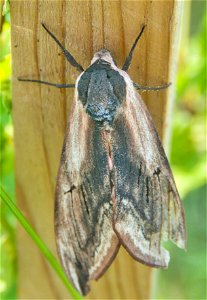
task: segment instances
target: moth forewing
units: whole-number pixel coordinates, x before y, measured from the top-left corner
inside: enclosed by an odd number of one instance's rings
[[[139,94],[135,90],[129,76],[122,71],[126,84],[126,100],[121,111],[114,122],[114,129],[112,135],[113,147],[114,180],[116,199],[114,206],[114,228],[123,245],[133,257],[142,262],[152,266],[161,267],[167,267],[169,260],[169,253],[162,247],[161,242],[170,239],[180,247],[185,249],[185,223],[183,209],[167,159],[151,117]]]
[[[101,136],[96,130],[95,122],[86,114],[80,101],[77,97],[77,92],[70,115],[62,153],[57,183],[56,194],[55,219],[56,237],[58,250],[65,272],[73,283],[77,290],[83,294],[87,294],[89,289],[88,285],[88,281],[92,279],[98,279],[110,264],[117,252],[120,244],[112,225],[112,206],[110,198],[111,194],[109,178],[109,169],[107,163],[107,152]]]

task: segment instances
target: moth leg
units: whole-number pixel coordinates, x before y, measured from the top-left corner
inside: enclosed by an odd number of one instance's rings
[[[122,70],[127,71],[131,63],[133,53],[136,46],[143,32],[145,27],[147,26],[145,25],[143,25],[143,26],[133,45],[132,46],[130,51],[122,67]]]
[[[18,78],[19,81],[34,82],[35,82],[47,85],[54,86],[58,88],[74,88],[75,86],[75,84],[64,84],[52,83],[44,81],[34,79],[30,79]]]
[[[69,51],[65,49],[65,48],[60,42],[53,34],[53,32],[52,34],[43,22],[42,25],[43,27],[48,33],[60,47],[62,50],[64,55],[71,65],[75,67],[77,70],[81,72],[84,71],[83,67],[80,65],[70,53]]]
[[[134,87],[138,90],[151,90],[153,91],[160,90],[168,88],[171,84],[171,83],[166,84],[159,86],[149,87],[151,86],[142,86],[137,83],[133,82]]]

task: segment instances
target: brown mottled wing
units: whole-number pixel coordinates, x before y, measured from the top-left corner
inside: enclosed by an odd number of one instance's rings
[[[62,264],[67,275],[79,292],[85,294],[89,291],[88,282],[91,279],[97,279],[105,270],[110,264],[117,252],[119,247],[119,241],[112,228],[112,213],[111,190],[109,179],[109,173],[107,157],[107,150],[103,141],[101,133],[94,123],[86,114],[80,101],[76,100],[71,114],[63,149],[57,183],[55,213],[55,227],[58,250]]]
[[[185,248],[185,225],[184,214],[182,206],[168,162],[154,125],[145,105],[139,96],[133,88],[132,84],[128,81],[127,86],[127,98],[115,121],[112,137],[113,145],[114,183],[115,187],[114,214],[114,228],[121,242],[131,255],[136,259],[148,265],[159,267],[167,267],[169,260],[169,254],[161,245],[161,241],[171,240],[181,248]]]

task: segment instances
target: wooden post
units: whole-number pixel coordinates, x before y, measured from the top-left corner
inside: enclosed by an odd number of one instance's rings
[[[74,91],[68,90],[62,90],[51,87],[33,83],[24,83],[16,81],[18,76],[46,80],[51,82],[74,83],[78,73],[64,58],[59,48],[42,28],[41,22],[45,22],[51,30],[65,45],[79,62],[86,68],[89,64],[94,52],[104,47],[112,52],[120,67],[143,24],[147,25],[146,29],[135,52],[129,73],[133,80],[143,85],[159,85],[172,81],[176,85],[173,77],[177,53],[176,49],[177,33],[181,5],[180,1],[100,1],[67,1],[63,0],[53,1],[22,1],[11,0],[12,61],[13,75],[13,111],[15,146],[16,189],[17,203],[31,223],[53,252],[56,253],[53,218],[55,184],[60,155],[66,126],[66,121]],[[19,226],[17,233],[18,255],[18,293],[20,299],[68,299],[69,295],[53,271],[48,265],[30,238]],[[152,269],[135,261],[122,249],[110,268],[100,280],[92,283],[88,298],[93,299],[146,299],[150,298]],[[166,130],[171,112],[172,94],[174,86],[165,91],[143,93],[143,97],[151,113],[162,139],[166,141]]]

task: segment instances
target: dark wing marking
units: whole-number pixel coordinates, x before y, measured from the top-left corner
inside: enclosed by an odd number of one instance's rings
[[[111,191],[107,151],[103,137],[95,122],[87,116],[80,101],[76,99],[71,116],[64,144],[57,183],[55,213],[55,227],[58,250],[65,272],[79,292],[85,294],[89,291],[88,282],[91,279],[97,279],[105,270],[110,264],[117,252],[119,247],[119,241],[113,230],[112,221],[112,210]]]
[[[114,212],[114,228],[121,242],[132,256],[136,259],[151,266],[166,267],[169,261],[169,253],[162,247],[161,242],[170,239],[181,248],[185,248],[185,225],[184,214],[182,206],[168,162],[154,125],[145,105],[134,89],[130,80],[127,84],[127,98],[114,123],[112,135],[112,152],[114,168],[114,181],[115,189]]]

